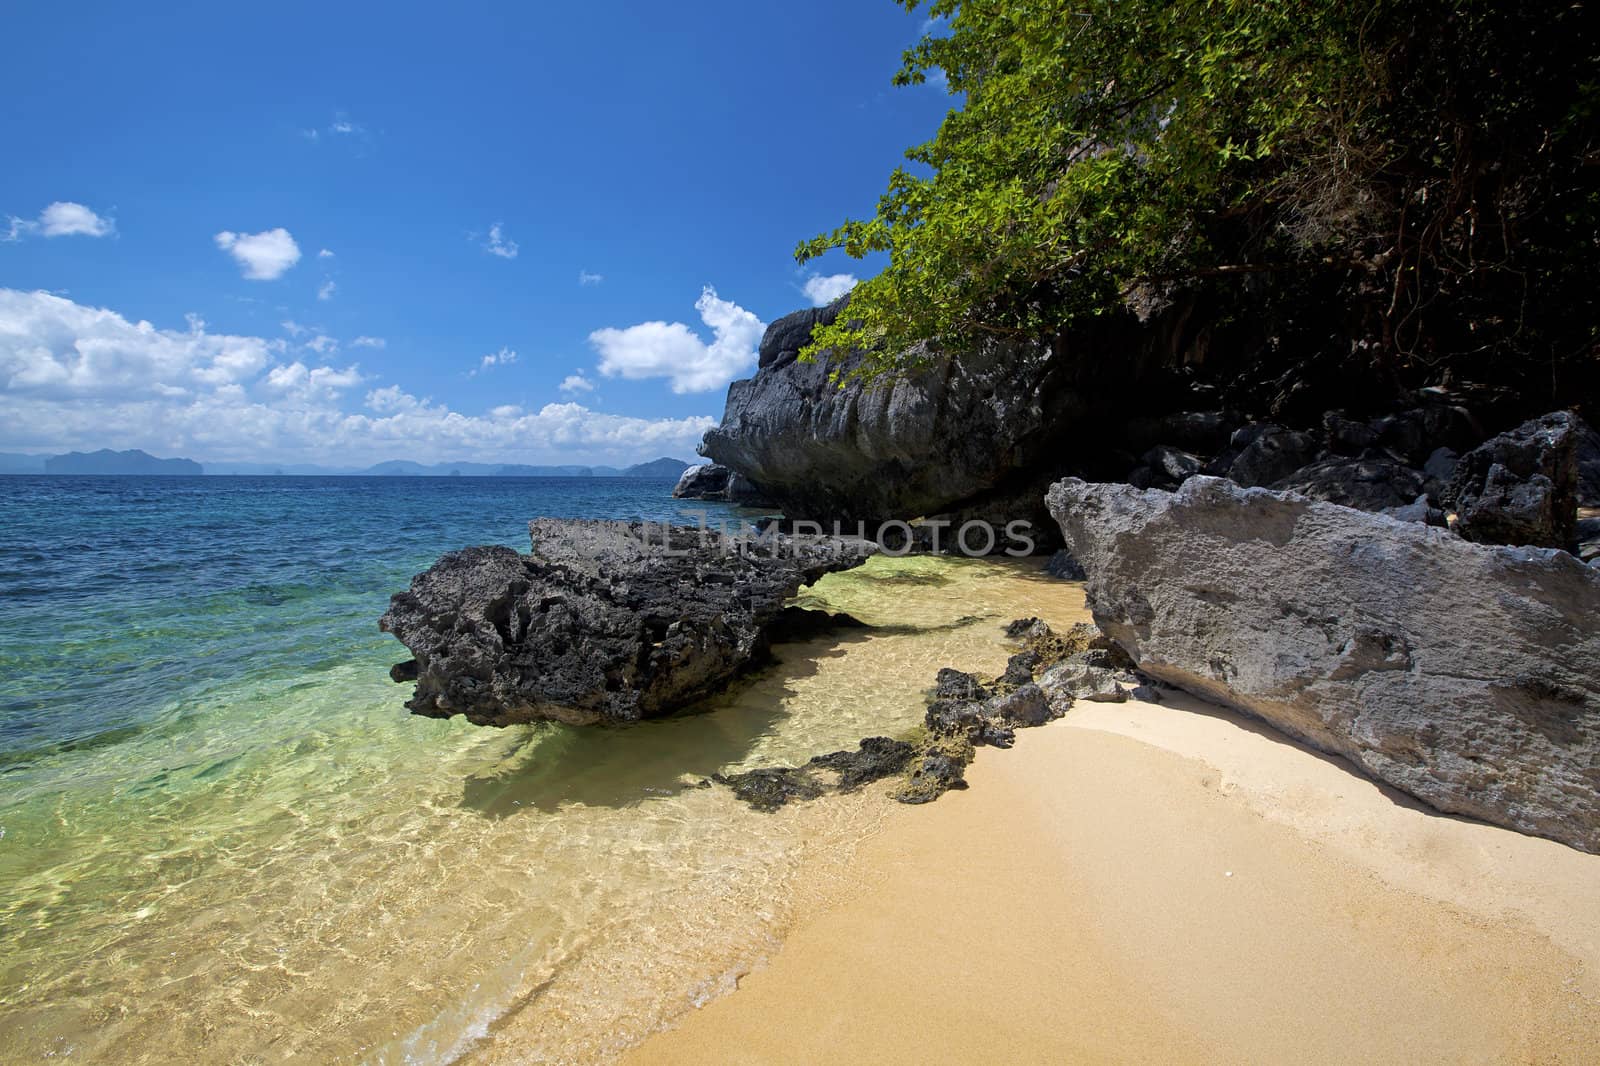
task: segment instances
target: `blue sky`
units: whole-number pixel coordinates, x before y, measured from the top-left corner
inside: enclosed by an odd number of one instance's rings
[[[870,209],[905,148],[930,136],[952,101],[936,88],[893,89],[888,82],[923,21],[889,0],[833,0],[805,5],[697,3],[242,5],[11,4],[7,12],[8,55],[0,75],[0,141],[9,149],[0,176],[0,450],[46,452],[106,446],[213,460],[365,462],[387,459],[624,462],[666,454],[688,458],[708,422],[720,416],[727,381],[750,373],[761,324],[813,302],[806,281],[872,269],[839,257],[800,272],[791,258],[796,241]]]

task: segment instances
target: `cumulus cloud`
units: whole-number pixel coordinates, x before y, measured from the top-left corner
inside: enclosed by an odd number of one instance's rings
[[[214,239],[218,248],[230,254],[240,266],[244,277],[251,280],[273,280],[279,278],[297,263],[301,256],[300,248],[287,230],[281,227],[254,234],[241,234],[230,231],[219,232]]]
[[[490,227],[487,241],[483,244],[483,248],[492,255],[507,259],[515,259],[519,252],[519,245],[505,235],[503,223],[497,221]]]
[[[517,352],[506,347],[502,347],[499,351],[483,356],[478,367],[469,372],[469,376],[475,376],[489,371],[495,367],[513,364],[517,361]]]
[[[104,237],[115,233],[115,224],[111,219],[101,216],[85,205],[69,201],[56,201],[46,206],[36,219],[29,220],[12,216],[8,217],[5,240],[14,241],[25,235],[36,235],[48,238],[67,236]]]
[[[380,350],[386,348],[386,341],[384,338],[362,335],[355,338],[350,342],[352,347],[377,349]]]
[[[0,289],[0,449],[30,451],[139,447],[163,455],[186,455],[205,461],[313,462],[360,465],[402,455],[420,461],[609,462],[624,464],[662,454],[690,454],[714,418],[651,419],[599,413],[573,402],[549,404],[533,412],[502,404],[478,415],[460,412],[392,384],[370,382],[355,364],[341,367],[320,362],[312,346],[287,340],[214,333],[196,316],[182,329],[166,329],[47,293]]]
[[[318,252],[318,259],[330,259],[334,257],[335,253],[325,247]]]
[[[802,288],[807,298],[811,300],[814,306],[820,307],[825,306],[849,292],[858,283],[858,279],[852,274],[845,273],[825,276],[814,274],[806,280]]]
[[[582,287],[595,286],[604,282],[604,275],[584,270],[580,270],[578,277],[578,282]]]
[[[317,299],[320,301],[326,301],[331,300],[337,291],[337,283],[331,280],[327,280],[318,288]]]
[[[695,305],[703,322],[713,333],[709,343],[683,322],[650,321],[623,329],[607,328],[594,331],[588,338],[600,357],[599,370],[604,376],[630,379],[667,378],[674,392],[681,394],[718,389],[755,364],[758,346],[765,326],[753,313],[719,297],[713,288],[706,285]]]
[[[560,391],[567,394],[575,394],[591,392],[595,389],[595,385],[580,372],[567,376],[561,383],[559,387]]]

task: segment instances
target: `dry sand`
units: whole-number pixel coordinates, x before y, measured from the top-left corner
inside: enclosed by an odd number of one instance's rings
[[[737,991],[681,1018],[625,1057],[631,1064],[1105,1062],[1575,1062],[1600,1062],[1600,858],[1511,832],[1431,813],[1349,769],[1226,712],[1182,699],[1180,706],[1082,704],[1060,723],[1020,733],[1014,751],[983,750],[968,775],[973,787],[924,808],[896,808],[852,860],[850,889],[811,906],[767,965],[743,978]]]

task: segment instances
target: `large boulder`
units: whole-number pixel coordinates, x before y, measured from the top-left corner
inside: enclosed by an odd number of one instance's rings
[[[672,491],[672,496],[679,499],[726,500],[731,472],[728,468],[714,462],[688,467],[683,473]]]
[[[1379,457],[1359,458],[1334,457],[1311,464],[1276,482],[1271,487],[1316,499],[1369,511],[1380,511],[1411,505],[1425,490],[1425,478],[1423,474],[1388,459]]]
[[[1486,543],[1572,548],[1576,545],[1576,510],[1578,503],[1578,451],[1584,423],[1565,411],[1545,415],[1492,438],[1460,457],[1444,502],[1458,513],[1457,531],[1466,539]]]
[[[764,492],[743,475],[717,463],[707,463],[687,468],[676,484],[672,494],[674,498],[685,499],[729,502],[754,507],[770,506]]]
[[[391,676],[417,683],[408,707],[416,714],[443,719],[460,714],[475,724],[500,726],[546,719],[578,724],[623,723],[669,712],[714,692],[759,656],[793,593],[827,573],[855,567],[870,554],[871,546],[829,538],[772,536],[740,541],[695,528],[541,518],[529,524],[533,551],[526,556],[501,546],[475,547],[447,554],[393,598],[379,625],[411,650],[415,663],[402,665]]]
[[[1349,759],[1366,772],[1434,806],[1600,852],[1600,573],[1563,551],[1478,545],[1432,527],[1199,476],[1174,493],[1066,479],[1050,489],[1047,502],[1073,553],[1089,572],[1087,590],[1095,621],[1151,676],[1260,717],[1295,738]]]
[[[1600,432],[1584,423],[1578,442],[1578,487],[1579,505],[1588,508],[1600,507]]]
[[[1045,436],[1076,416],[1075,399],[1051,378],[1059,366],[1046,343],[995,341],[971,347],[958,358],[942,358],[929,348],[920,351],[925,366],[887,380],[835,382],[831,375],[858,367],[859,355],[802,362],[796,356],[817,323],[833,320],[843,303],[832,308],[807,310],[778,320],[769,327],[760,348],[760,369],[755,377],[731,384],[721,425],[707,433],[699,450],[714,461],[741,473],[765,490],[791,518],[869,522],[938,515],[1009,485],[1022,472],[1037,478]],[[1035,511],[1045,481],[1039,481],[1027,494]]]

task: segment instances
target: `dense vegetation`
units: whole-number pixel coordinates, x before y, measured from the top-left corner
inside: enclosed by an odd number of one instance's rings
[[[1092,318],[1125,314],[1129,303],[1200,294],[1213,327],[1246,317],[1275,323],[1260,338],[1279,360],[1313,359],[1399,385],[1488,380],[1571,400],[1593,386],[1600,319],[1600,34],[1585,2],[1512,4],[1493,0],[896,0],[935,19],[934,29],[906,54],[899,84],[945,79],[959,101],[932,140],[906,153],[913,166],[894,171],[876,212],[800,245],[802,263],[837,247],[856,257],[887,252],[888,268],[855,288],[848,315],[816,333],[811,350],[863,348],[867,375],[894,370],[915,359],[919,339],[1022,335],[1050,339]]]

